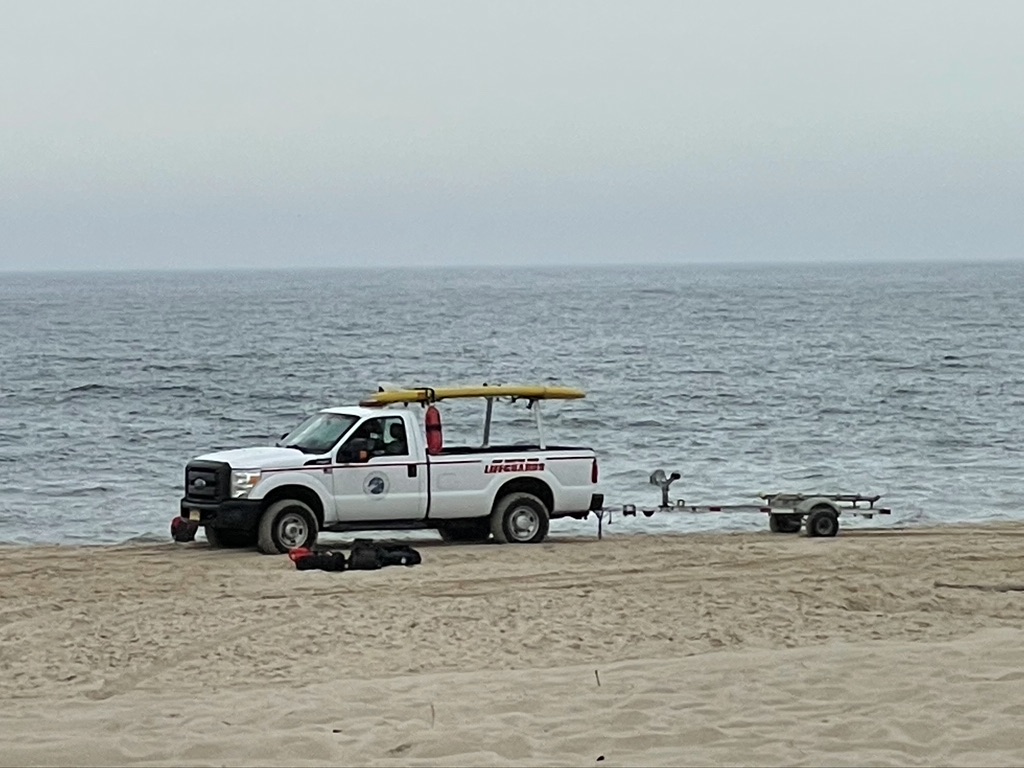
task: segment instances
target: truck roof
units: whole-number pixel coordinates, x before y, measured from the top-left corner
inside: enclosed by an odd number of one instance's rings
[[[342,414],[355,416],[361,418],[381,414],[382,408],[370,408],[359,406],[338,406],[321,409],[321,412],[326,413]]]

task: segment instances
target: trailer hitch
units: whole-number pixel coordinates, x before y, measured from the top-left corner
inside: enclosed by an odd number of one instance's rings
[[[676,506],[681,506],[685,503],[680,499],[673,505],[669,498],[669,491],[671,484],[680,479],[681,475],[677,472],[673,472],[668,476],[663,470],[659,469],[650,474],[649,483],[661,488],[661,505],[656,508],[642,508],[639,511],[649,518],[657,511],[664,511]],[[635,517],[638,510],[636,504],[623,504],[621,514],[625,517]]]
[[[674,505],[669,498],[669,490],[672,484],[681,478],[680,472],[673,472],[667,476],[663,470],[658,469],[649,476],[649,483],[661,488],[661,504],[657,507],[643,507],[638,510],[646,517],[651,517],[658,511],[665,511],[684,504],[683,499],[677,500]],[[603,537],[604,519],[607,515],[608,524],[612,523],[612,508],[602,508],[593,511],[598,520],[598,540]],[[620,514],[624,517],[635,517],[638,511],[637,504],[622,504]]]

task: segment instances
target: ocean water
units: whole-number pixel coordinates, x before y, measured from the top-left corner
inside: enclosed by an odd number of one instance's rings
[[[188,458],[209,450],[271,443],[315,408],[352,403],[384,381],[406,384],[547,382],[581,386],[589,392],[586,401],[544,405],[549,439],[589,445],[601,455],[602,486],[609,503],[655,504],[659,495],[646,478],[657,467],[683,474],[673,491],[691,503],[748,503],[762,490],[880,492],[895,514],[871,523],[908,525],[1024,518],[1024,263],[827,266],[672,266],[572,269],[353,270],[160,273],[0,274],[0,542],[117,542],[132,539],[167,539]],[[688,515],[675,513],[613,522],[616,532],[764,528],[759,515]],[[483,411],[477,403],[454,403],[444,409],[447,442],[477,440]],[[529,435],[530,416],[522,407],[501,406],[494,437]],[[594,522],[557,521],[553,532],[593,532]]]

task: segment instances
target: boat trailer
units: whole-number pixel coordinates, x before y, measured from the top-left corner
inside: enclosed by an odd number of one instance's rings
[[[638,507],[634,504],[624,504],[619,507],[602,506],[591,510],[598,520],[598,539],[602,539],[605,520],[610,525],[615,512],[624,517],[636,517],[638,513],[650,518],[655,512],[712,513],[759,513],[768,515],[769,529],[774,533],[798,534],[802,527],[806,535],[812,537],[835,537],[839,530],[839,518],[842,514],[872,518],[876,515],[890,515],[891,509],[874,506],[882,496],[844,493],[763,493],[758,496],[762,503],[727,505],[689,505],[682,499],[670,500],[670,486],[682,477],[677,471],[668,475],[661,468],[650,475],[649,483],[661,489],[661,503],[655,507]]]

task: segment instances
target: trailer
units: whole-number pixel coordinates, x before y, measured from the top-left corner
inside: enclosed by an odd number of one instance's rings
[[[667,474],[661,468],[650,475],[649,483],[661,489],[661,503],[655,507],[639,507],[633,503],[614,507],[601,505],[592,510],[598,520],[598,538],[602,539],[605,520],[610,524],[614,513],[624,517],[635,517],[639,514],[649,517],[656,513],[675,512],[699,514],[746,513],[767,514],[769,527],[773,533],[796,534],[803,530],[808,537],[835,537],[839,531],[840,515],[858,516],[870,519],[876,515],[891,515],[891,509],[875,506],[882,496],[853,493],[763,493],[759,495],[760,503],[723,505],[693,505],[680,498],[673,501],[670,497],[670,486],[682,477],[677,471]]]

